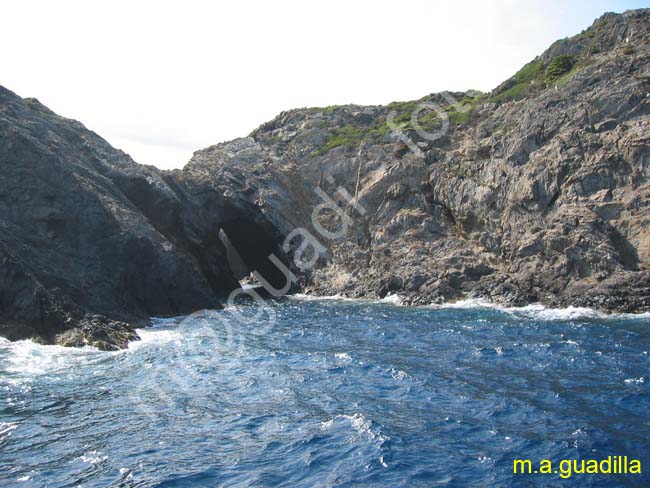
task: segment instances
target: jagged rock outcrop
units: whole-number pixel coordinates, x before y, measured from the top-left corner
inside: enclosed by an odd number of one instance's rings
[[[23,99],[0,87],[0,335],[15,339],[31,337],[44,341],[76,345],[87,343],[107,349],[124,346],[127,341],[137,337],[131,328],[151,316],[188,313],[203,308],[219,308],[218,297],[239,286],[229,269],[217,228],[210,227],[223,213],[216,203],[210,210],[210,219],[205,219],[203,211],[169,176],[152,167],[140,166],[79,123],[56,115],[34,99]]]
[[[469,296],[520,305],[537,300],[552,305],[584,305],[612,311],[650,311],[650,11],[646,9],[618,14],[606,14],[580,35],[558,42],[489,95],[473,92],[431,95],[419,101],[372,107],[344,106],[287,111],[244,138],[198,151],[183,171],[177,172],[187,184],[199,178],[231,200],[243,201],[258,208],[271,227],[286,235],[297,226],[312,230],[311,211],[322,201],[315,191],[318,186],[331,196],[342,185],[368,210],[364,216],[349,210],[355,222],[345,238],[322,243],[328,249],[316,268],[301,274],[303,288],[314,293],[377,297],[396,292],[412,303],[429,303]],[[411,116],[421,103],[429,103],[414,121]],[[400,128],[401,137],[388,122],[391,118]]]
[[[354,105],[292,110],[281,114],[246,137],[198,151],[184,169],[168,172],[140,165],[77,122],[57,116],[34,99],[23,99],[0,87],[0,335],[13,339],[30,338],[70,345],[92,344],[107,349],[122,347],[136,336],[132,327],[152,316],[181,314],[220,305],[220,299],[239,286],[238,279],[255,270],[275,288],[283,288],[287,275],[267,258],[272,253],[299,278],[292,290],[360,297],[382,297],[395,292],[414,305],[476,296],[519,306],[536,300],[551,305],[585,305],[609,311],[650,311],[650,9],[605,15],[581,34],[558,42],[489,94],[474,92],[429,95],[417,101],[367,107]],[[294,261],[301,239],[285,240],[297,227],[307,229],[324,246],[314,266],[300,268]],[[340,212],[320,209],[324,196],[335,199],[351,218],[343,235],[332,239],[332,232],[341,226]]]

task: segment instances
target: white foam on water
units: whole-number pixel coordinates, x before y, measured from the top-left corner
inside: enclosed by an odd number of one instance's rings
[[[571,306],[563,308],[551,308],[539,303],[535,303],[520,307],[511,307],[498,304],[482,298],[468,298],[446,303],[425,305],[424,308],[445,309],[491,309],[513,314],[521,315],[533,319],[553,321],[553,320],[564,321],[586,319],[650,319],[650,312],[636,313],[607,313],[586,307],[577,307]],[[404,299],[398,294],[391,294],[380,300],[375,300],[364,298],[350,298],[339,295],[323,296],[301,294],[289,295],[288,298],[303,301],[323,301],[327,300],[354,301],[374,303],[387,303],[395,305],[404,305]]]
[[[18,427],[18,423],[12,422],[0,422],[0,441],[6,439],[6,438],[11,436],[11,432],[17,428]]]
[[[629,378],[624,380],[624,383],[627,384],[635,384],[639,385],[645,383],[645,377],[640,377],[638,378]]]
[[[587,434],[582,428],[578,428],[570,435],[573,437],[586,437],[587,435]]]
[[[129,342],[128,349],[116,351],[102,351],[90,346],[85,346],[81,348],[67,347],[56,345],[44,345],[28,340],[24,340],[12,342],[5,339],[0,339],[0,354],[3,358],[3,368],[5,372],[19,374],[21,379],[3,378],[3,382],[17,384],[36,376],[71,371],[75,365],[87,365],[108,355],[120,354],[156,344],[162,344],[174,341],[180,343],[181,335],[176,331],[152,328],[136,330],[142,340]]]
[[[331,430],[336,424],[349,424],[351,428],[355,431],[355,435],[352,440],[355,440],[364,437],[370,440],[378,440],[380,445],[389,438],[379,432],[375,432],[372,427],[372,421],[364,416],[363,414],[357,412],[351,415],[340,414],[329,420],[321,422],[321,429],[325,431]]]
[[[392,368],[391,371],[391,376],[397,381],[402,381],[411,377],[410,376],[405,371],[394,368]]]
[[[650,312],[646,312],[637,314],[627,313],[614,313],[610,314],[586,307],[577,307],[571,306],[563,308],[551,308],[539,303],[535,303],[520,307],[510,307],[497,304],[481,298],[470,298],[442,304],[437,304],[427,305],[428,308],[443,309],[492,309],[512,314],[524,316],[528,318],[544,320],[568,320],[591,319],[646,319],[650,318]]]
[[[521,314],[535,319],[550,320],[566,320],[589,319],[595,319],[608,318],[607,314],[585,307],[575,307],[571,306],[564,308],[549,308],[539,304],[532,304],[522,307],[506,307],[502,309],[508,313],[517,314]]]
[[[169,330],[152,328],[146,329],[136,329],[136,331],[140,337],[140,341],[134,341],[129,343],[128,348],[124,351],[133,351],[145,347],[149,347],[153,345],[160,345],[172,342],[180,344],[183,336],[178,332],[173,330]]]
[[[75,458],[85,463],[92,465],[105,460],[108,459],[108,455],[102,455],[95,450],[87,452],[83,455]]]
[[[334,295],[325,295],[321,296],[317,295],[312,295],[297,293],[298,294],[288,295],[287,298],[296,300],[301,301],[323,301],[332,300],[349,301],[360,300],[343,296],[338,294]]]
[[[650,312],[644,312],[640,313],[616,313],[610,315],[613,317],[621,318],[638,319],[650,319]]]
[[[296,293],[298,294],[288,295],[287,298],[299,301],[351,301],[363,303],[386,303],[396,305],[403,305],[403,297],[397,294],[390,294],[381,299],[361,298],[353,298],[344,296],[339,294],[331,295],[325,295],[321,296],[317,295],[311,295]]]
[[[401,297],[397,294],[390,294],[379,301],[383,303],[388,303],[396,305],[402,305],[403,303],[403,298]]]
[[[449,308],[453,309],[457,308],[462,309],[493,308],[499,308],[498,305],[483,299],[473,298],[468,299],[464,299],[452,302],[448,302],[441,304],[435,304],[427,305],[428,308],[444,309]]]
[[[174,326],[180,324],[187,316],[177,316],[175,317],[151,317],[149,320],[149,328],[163,327]]]
[[[5,341],[0,344],[0,352],[5,352],[6,358],[6,364],[5,371],[11,373],[18,373],[30,376],[55,373],[59,371],[67,369],[72,365],[86,362],[90,359],[99,357],[106,353],[89,346],[81,348],[72,348],[55,345],[42,345],[29,340],[22,340],[13,342]]]
[[[334,426],[337,422],[349,423],[351,426],[359,435],[366,434],[372,438],[376,435],[372,432],[371,427],[372,423],[362,413],[355,413],[351,415],[337,415],[331,419],[321,423],[321,428],[324,430],[328,430]]]

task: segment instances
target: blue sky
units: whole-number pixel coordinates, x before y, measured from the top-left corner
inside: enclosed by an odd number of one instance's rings
[[[603,13],[650,6],[648,1],[517,1],[513,0],[436,2],[423,0],[375,1],[332,0],[319,2],[238,0],[230,3],[187,0],[182,2],[113,0],[109,2],[23,0],[3,2],[3,26],[0,32],[3,54],[0,83],[20,95],[36,97],[58,113],[81,121],[140,162],[167,168],[183,166],[196,149],[247,134],[262,123],[289,108],[349,103],[378,104],[419,98],[434,91],[476,89],[489,91],[549,46],[554,40],[581,32]]]

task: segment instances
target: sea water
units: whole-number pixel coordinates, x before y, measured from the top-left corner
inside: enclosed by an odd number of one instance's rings
[[[650,485],[650,316],[646,315],[603,315],[587,309],[552,310],[539,306],[503,310],[481,302],[467,302],[445,307],[400,307],[397,296],[383,302],[294,297],[260,307],[251,305],[155,321],[153,327],[138,331],[143,339],[116,353],[0,340],[0,486],[38,487],[269,486],[299,487],[562,486],[646,486]],[[513,460],[603,459],[611,455],[640,459],[645,471],[640,475],[525,475],[513,473]]]

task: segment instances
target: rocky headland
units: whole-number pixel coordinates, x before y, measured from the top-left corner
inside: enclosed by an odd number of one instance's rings
[[[283,288],[285,273],[267,258],[271,253],[297,277],[289,291],[375,298],[397,293],[408,304],[426,304],[475,297],[513,306],[537,302],[552,306],[586,306],[613,312],[650,312],[650,9],[603,15],[586,31],[558,42],[490,93],[475,92],[431,94],[419,100],[378,106],[349,105],[291,110],[256,129],[250,136],[197,151],[183,170],[165,171],[140,165],[77,122],[56,115],[34,99],[24,99],[0,87],[0,334],[11,339],[29,338],[75,346],[89,344],[106,349],[122,347],[137,336],[133,329],[152,316],[179,315],[205,308],[218,308],[228,294],[239,287],[239,280],[255,270],[275,288]],[[320,251],[311,260],[295,230],[304,229],[317,239]],[[322,207],[324,194],[335,200],[348,217]]]

